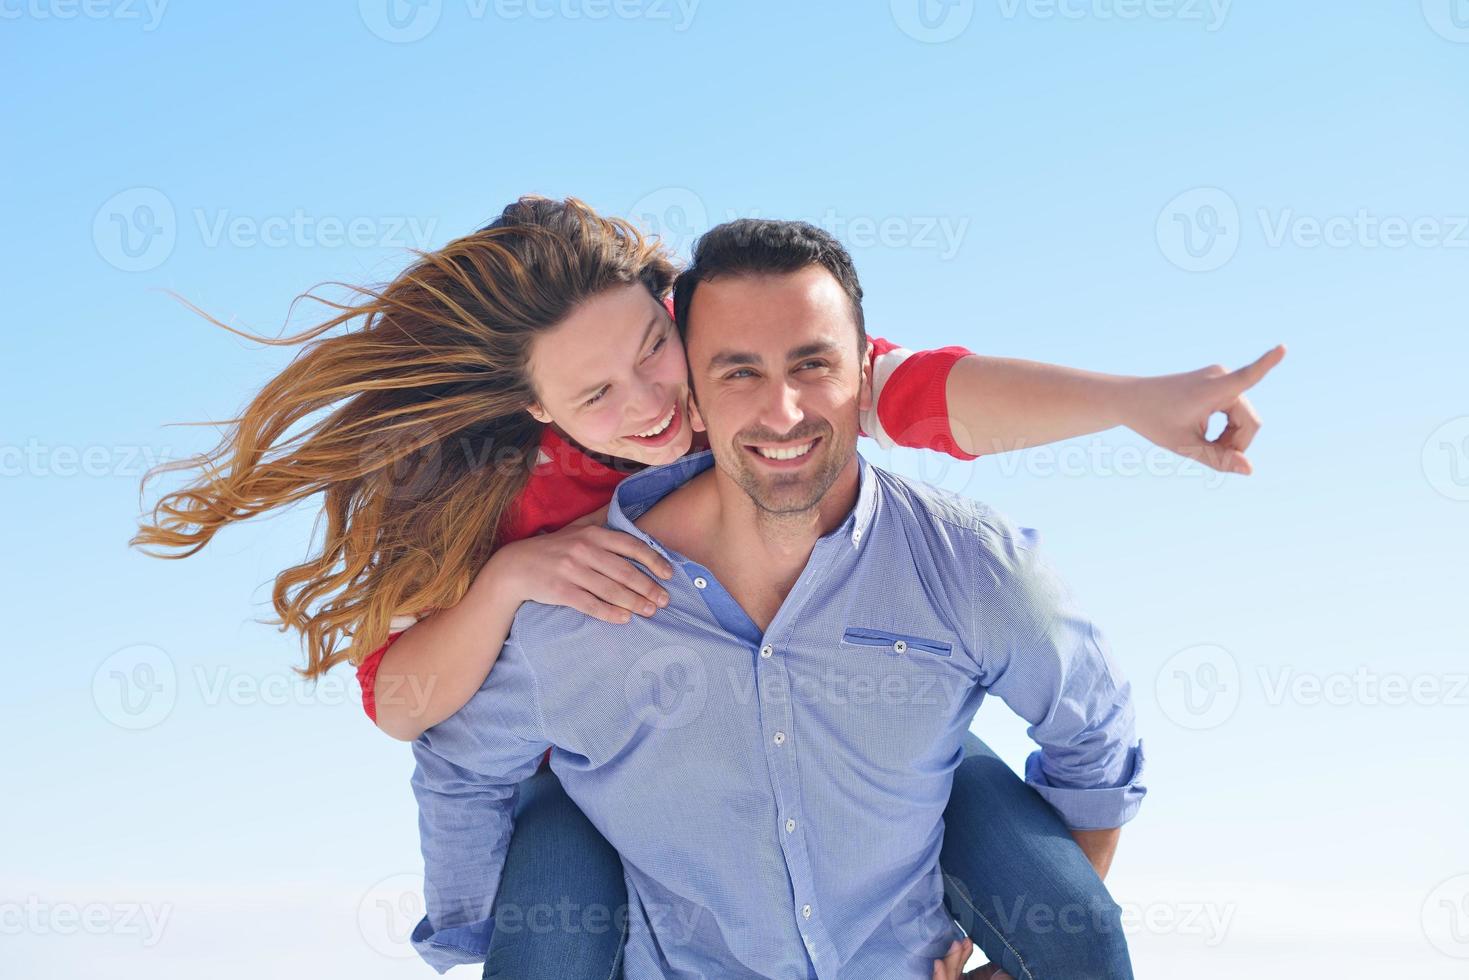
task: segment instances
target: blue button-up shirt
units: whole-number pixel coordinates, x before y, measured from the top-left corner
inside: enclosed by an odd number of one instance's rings
[[[493,905],[509,838],[516,788],[546,751],[566,791],[622,856],[628,896],[625,980],[656,978],[925,978],[959,930],[944,909],[939,860],[945,808],[964,736],[986,693],[994,693],[1028,721],[1039,750],[1027,761],[1026,778],[1073,828],[1111,828],[1131,819],[1144,793],[1130,693],[1093,625],[1078,614],[1035,550],[1035,537],[973,501],[898,477],[860,459],[858,500],[842,525],[818,540],[801,575],[767,629],[762,632],[705,567],[660,545],[632,523],[658,500],[713,464],[708,451],[634,475],[618,487],[606,523],[647,542],[675,565],[670,604],[652,617],[614,626],[567,608],[525,603],[485,685],[455,716],[426,732],[414,746],[428,914],[414,933],[415,947],[436,969],[483,960],[496,913],[509,929],[510,915]],[[606,928],[621,912],[571,909]]]

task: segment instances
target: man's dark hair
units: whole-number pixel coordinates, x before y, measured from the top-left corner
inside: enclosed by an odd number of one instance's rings
[[[838,240],[820,228],[805,222],[747,218],[721,224],[704,233],[695,244],[692,264],[677,277],[674,286],[675,319],[682,338],[687,338],[688,314],[697,285],[723,275],[770,274],[792,273],[814,265],[822,266],[836,279],[847,295],[857,330],[859,359],[866,346],[865,322],[862,306],[863,293],[851,256]]]

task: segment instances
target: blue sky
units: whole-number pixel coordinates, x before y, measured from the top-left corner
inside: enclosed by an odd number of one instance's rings
[[[1111,886],[1129,911],[1139,975],[1274,976],[1329,964],[1333,976],[1461,977],[1469,954],[1469,873],[1462,760],[1469,727],[1464,555],[1469,548],[1469,351],[1464,290],[1469,264],[1469,5],[1462,0],[1315,5],[1197,0],[901,0],[797,6],[748,0],[336,0],[324,4],[2,0],[0,42],[9,81],[0,114],[9,149],[0,260],[5,312],[0,482],[9,515],[0,581],[19,682],[0,688],[10,802],[0,809],[1,929],[13,975],[196,976],[426,976],[400,944],[419,870],[408,752],[367,725],[346,672],[313,689],[291,678],[297,641],[262,624],[274,571],[301,558],[312,527],[308,510],[232,531],[187,563],[151,561],[126,549],[146,464],[205,448],[211,431],[164,424],[229,416],[288,358],[213,329],[163,294],[172,289],[230,322],[273,333],[294,296],[318,282],[390,279],[411,247],[431,247],[479,226],[520,193],[576,196],[659,229],[676,242],[730,216],[800,217],[824,224],[853,247],[874,331],[913,347],[945,344],[1132,374],[1240,364],[1283,340],[1290,358],[1253,396],[1265,420],[1250,479],[1221,479],[1163,457],[1127,431],[965,465],[864,447],[872,460],[968,492],[1036,528],[1134,682],[1153,795],[1124,837]],[[1015,762],[1027,751],[1021,725],[990,701],[974,727]]]

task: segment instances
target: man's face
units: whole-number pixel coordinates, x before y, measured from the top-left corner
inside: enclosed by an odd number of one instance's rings
[[[694,400],[691,416],[697,427],[706,429],[717,466],[741,487],[763,512],[793,515],[814,508],[854,457],[860,410],[866,410],[871,388],[865,353],[858,350],[856,325],[848,298],[837,280],[819,265],[791,273],[722,276],[698,285],[688,313],[687,349]]]

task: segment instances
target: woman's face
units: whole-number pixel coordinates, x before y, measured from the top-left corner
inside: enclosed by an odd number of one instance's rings
[[[610,288],[580,305],[563,322],[532,341],[529,372],[540,400],[528,409],[540,421],[554,425],[582,447],[601,454],[652,464],[671,462],[688,452],[693,438],[687,408],[688,377],[685,356],[675,324],[665,308],[641,283]]]

